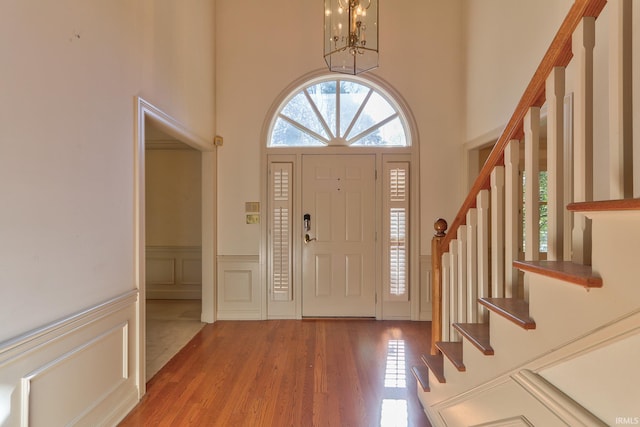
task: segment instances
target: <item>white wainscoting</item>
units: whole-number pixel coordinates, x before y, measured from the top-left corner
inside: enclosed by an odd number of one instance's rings
[[[262,285],[259,275],[259,256],[219,256],[217,260],[218,270],[217,291],[217,320],[260,320],[264,318],[263,309],[263,298]]]
[[[6,342],[0,344],[0,426],[56,426],[61,425],[96,426],[114,426],[138,403],[139,394],[136,351],[137,345],[136,314],[137,291],[131,291],[116,298]]]
[[[146,299],[201,299],[202,291],[202,274],[201,247],[168,246],[146,246]]]
[[[424,321],[428,321],[432,320],[432,268],[431,255],[424,255],[420,257],[420,303],[419,320]]]

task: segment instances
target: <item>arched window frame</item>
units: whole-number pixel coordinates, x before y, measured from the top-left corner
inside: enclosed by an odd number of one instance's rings
[[[267,148],[341,146],[350,146],[380,148],[406,148],[412,145],[408,121],[402,109],[391,95],[381,87],[370,81],[358,77],[329,75],[309,80],[293,89],[283,100],[277,108],[269,127],[267,142]],[[287,142],[274,141],[274,136],[277,131],[298,133]],[[351,111],[346,111],[343,105],[351,97]],[[301,116],[307,114],[308,120],[292,117],[297,114]],[[333,91],[318,94],[319,91],[330,89],[333,84]],[[345,92],[348,88],[356,90],[352,92]]]

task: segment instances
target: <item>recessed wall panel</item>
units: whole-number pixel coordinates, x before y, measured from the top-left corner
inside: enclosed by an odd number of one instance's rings
[[[60,425],[71,425],[84,416],[89,408],[95,407],[110,393],[125,382],[128,376],[128,356],[127,352],[128,330],[127,322],[99,336],[67,353],[27,375],[22,380],[23,395],[22,404],[22,425],[28,425],[32,427]]]
[[[362,210],[362,197],[360,192],[350,192],[346,194],[345,225],[345,240],[348,242],[358,242],[362,241],[362,229],[363,225]],[[373,211],[369,214],[373,215]]]
[[[251,271],[235,270],[227,270],[224,274],[224,301],[233,302],[251,302],[252,298],[251,285]]]
[[[345,290],[346,296],[358,296],[362,295],[363,284],[362,281],[363,275],[362,268],[363,260],[361,254],[346,254],[345,259],[346,285]]]
[[[331,222],[332,202],[332,197],[330,192],[317,192],[315,200],[315,218],[312,214],[311,221],[311,227],[310,234],[315,237],[319,241],[329,241],[332,237],[332,226]]]
[[[315,291],[316,296],[330,296],[331,292],[332,260],[330,254],[318,254],[315,258]]]

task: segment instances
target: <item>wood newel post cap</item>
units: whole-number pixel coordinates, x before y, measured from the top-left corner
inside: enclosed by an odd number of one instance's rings
[[[448,225],[445,219],[441,218],[439,218],[435,221],[434,225],[434,229],[435,231],[434,235],[437,237],[443,237],[445,236]]]

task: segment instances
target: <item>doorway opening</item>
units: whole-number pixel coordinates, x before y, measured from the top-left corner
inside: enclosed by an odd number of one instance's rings
[[[148,382],[205,324],[201,322],[202,302],[202,291],[201,172],[201,153],[160,130],[147,120],[145,124],[145,202],[146,336],[146,378]]]
[[[199,322],[212,323],[215,319],[214,283],[215,235],[215,148],[213,144],[192,133],[179,122],[141,98],[136,98],[135,167],[135,251],[136,285],[139,292],[137,306],[137,378],[140,397],[146,392],[147,366],[147,298],[167,297],[175,301],[199,300],[199,308],[187,307],[178,316],[187,314]],[[198,221],[200,225],[178,230],[167,231],[162,224],[154,224],[155,220],[167,221],[167,216],[147,216],[147,205],[161,204],[172,197],[192,198],[189,202],[182,200],[184,204],[198,204],[198,212],[191,218],[181,219],[188,222]],[[186,209],[175,209],[171,212],[165,205],[164,214],[184,216]],[[176,179],[188,180],[173,191],[165,191]],[[191,243],[187,245],[157,245],[158,242]],[[162,149],[150,156],[146,149],[151,148],[150,152],[162,144]],[[158,153],[169,148],[177,150],[173,153]],[[166,250],[173,251],[173,255],[158,253]],[[190,166],[198,171],[185,170],[185,165]],[[181,171],[172,173],[166,173],[173,168]],[[147,177],[147,171],[154,175]]]

